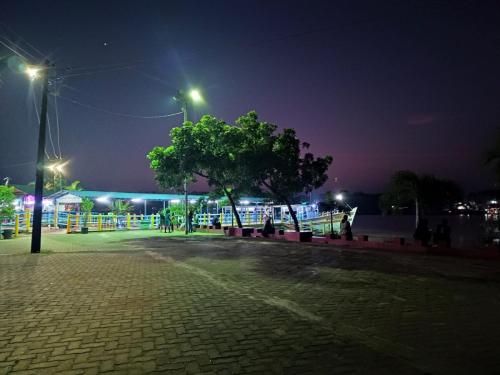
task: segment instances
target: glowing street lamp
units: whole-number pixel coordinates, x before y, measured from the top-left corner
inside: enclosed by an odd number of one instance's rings
[[[31,81],[33,81],[39,78],[40,78],[40,74],[41,68],[34,66],[27,66],[24,71]]]
[[[62,162],[57,162],[46,167],[48,169],[53,173],[53,177],[54,189],[56,185],[56,180],[60,181],[59,182],[59,189],[61,192],[62,188],[62,177],[64,174],[64,168],[69,162],[69,160]]]

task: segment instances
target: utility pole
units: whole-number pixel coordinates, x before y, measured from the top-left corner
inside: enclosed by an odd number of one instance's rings
[[[45,148],[46,134],[47,106],[49,71],[49,61],[46,59],[45,64],[43,83],[42,104],[40,118],[40,124],[37,155],[35,191],[35,198],[32,235],[31,249],[31,253],[39,253],[41,248],[41,234],[42,220],[43,198],[44,173],[45,163],[45,156],[44,152]]]
[[[203,100],[198,90],[191,90],[188,96],[183,90],[178,90],[175,96],[174,95],[174,99],[181,104],[181,109],[183,116],[184,123],[188,121],[188,100],[191,100],[191,103],[198,102]],[[189,234],[188,221],[189,216],[188,211],[188,206],[189,200],[188,202],[187,183],[187,176],[184,179],[184,187],[185,209],[185,234]]]
[[[188,210],[188,200],[187,183],[187,179],[185,176],[184,181],[184,185],[185,205],[185,232],[186,236],[189,233],[188,222],[189,215]],[[184,95],[184,99],[182,109],[183,113],[184,123],[188,121],[187,106],[187,99]]]

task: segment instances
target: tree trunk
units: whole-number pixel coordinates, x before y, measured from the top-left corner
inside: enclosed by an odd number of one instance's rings
[[[418,198],[415,198],[415,227],[418,227],[418,225],[420,218],[420,211]]]
[[[223,186],[223,190],[225,194],[230,202],[232,209],[233,214],[236,219],[238,228],[242,228],[243,227],[241,222],[239,214],[237,211],[235,203],[233,198],[230,192],[224,187]]]
[[[262,184],[266,187],[279,199],[283,200],[287,206],[294,222],[295,231],[300,233],[300,228],[297,217],[296,216],[287,197],[284,196],[274,189],[273,189],[271,185],[265,181],[262,181]]]
[[[289,204],[289,200],[285,198],[284,200],[287,206],[294,223],[295,230],[296,232],[300,232],[300,228],[298,220],[295,213],[292,208],[290,202]]]

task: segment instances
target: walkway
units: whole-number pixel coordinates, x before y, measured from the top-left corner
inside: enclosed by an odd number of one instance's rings
[[[55,252],[38,255],[12,254],[14,245],[7,251],[0,245],[0,373],[25,374],[57,373],[66,374],[125,373],[210,374],[425,374],[500,373],[500,326],[497,321],[500,308],[500,263],[350,250],[334,250],[315,245],[217,237],[147,237],[135,239],[125,234],[106,238],[102,232],[87,236],[48,235],[45,243]],[[69,239],[71,252],[65,252],[64,241]]]

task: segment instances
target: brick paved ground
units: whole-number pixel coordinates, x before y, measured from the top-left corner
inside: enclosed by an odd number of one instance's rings
[[[118,240],[115,236],[111,245],[102,234],[91,234],[86,237],[72,237],[71,253],[56,252],[38,255],[10,255],[10,250],[0,254],[0,373],[25,374],[63,373],[68,374],[120,373],[225,374],[424,374],[500,374],[500,326],[497,321],[500,308],[500,264],[491,262],[349,250],[337,250],[314,245],[216,237],[194,237],[187,239],[168,237]],[[80,253],[76,244],[84,240],[94,244],[96,252],[83,245]]]

